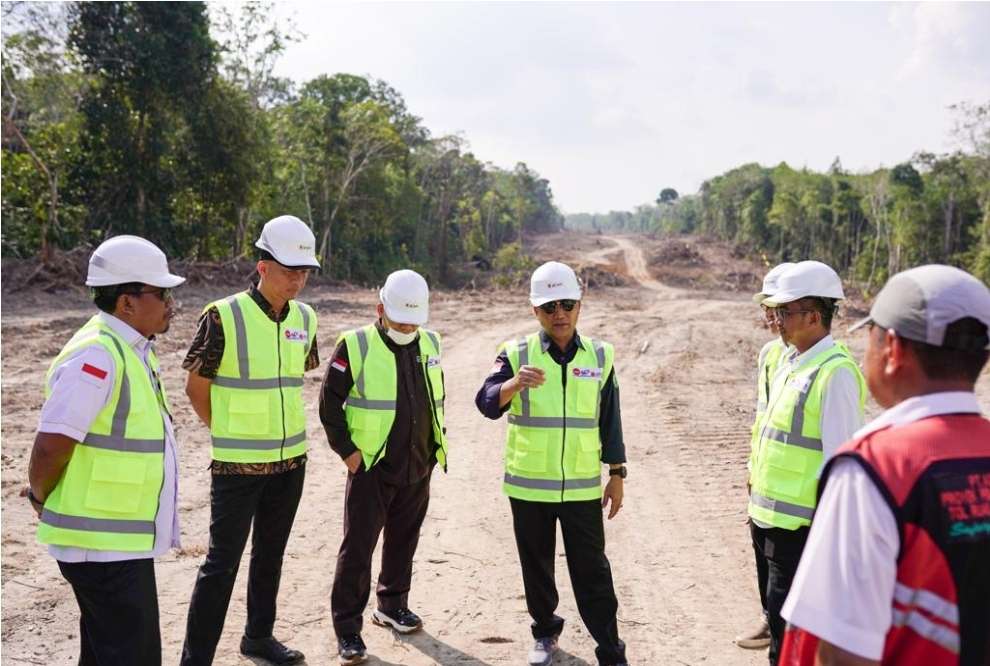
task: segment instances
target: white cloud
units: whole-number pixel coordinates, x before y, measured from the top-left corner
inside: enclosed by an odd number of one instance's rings
[[[934,69],[942,70],[948,75],[965,77],[976,76],[988,81],[990,76],[990,4],[983,2],[961,3],[938,3],[931,2],[912,5],[897,5],[890,9],[890,21],[895,30],[908,35],[911,41],[911,52],[899,73],[904,80]]]

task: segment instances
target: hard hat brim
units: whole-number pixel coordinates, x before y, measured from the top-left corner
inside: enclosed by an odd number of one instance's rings
[[[581,296],[580,292],[576,293],[572,292],[571,293],[559,294],[551,296],[537,297],[530,297],[530,302],[532,306],[537,307],[550,302],[561,300],[570,300],[581,301]]]
[[[763,305],[774,306],[793,302],[802,298],[810,297],[831,298],[837,300],[844,300],[844,294],[837,295],[817,294],[808,293],[805,288],[800,290],[784,290],[776,292],[762,301]]]
[[[761,303],[771,296],[768,293],[761,292],[754,295],[752,299],[754,303]]]
[[[186,278],[169,273],[152,276],[122,276],[99,278],[87,278],[85,285],[91,287],[96,287],[111,286],[130,283],[139,283],[161,288],[173,288],[185,282]]]
[[[266,243],[260,239],[255,243],[255,247],[265,251],[273,257],[275,261],[287,268],[321,268],[321,265],[315,256],[304,254],[278,253]]]
[[[400,324],[422,326],[426,324],[428,320],[428,309],[426,312],[418,311],[413,312],[408,310],[395,308],[386,303],[383,303],[385,313],[389,320],[394,323]]]

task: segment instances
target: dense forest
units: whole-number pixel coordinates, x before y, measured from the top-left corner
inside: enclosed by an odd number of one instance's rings
[[[275,64],[288,45],[303,37],[294,26],[277,23],[271,4],[211,5],[199,2],[3,3],[2,255],[48,261],[60,249],[96,244],[110,235],[133,232],[157,242],[172,257],[215,261],[253,256],[253,242],[263,222],[279,214],[294,214],[312,225],[327,273],[347,280],[370,281],[399,266],[414,267],[442,282],[454,282],[459,268],[473,260],[511,266],[519,262],[522,233],[555,230],[563,226],[548,181],[521,162],[512,170],[497,168],[471,153],[462,137],[433,135],[388,82],[353,74],[322,75],[300,84],[274,75]]]
[[[760,256],[767,265],[811,258],[824,261],[855,280],[869,294],[893,273],[919,264],[937,262],[961,266],[990,283],[990,103],[979,105],[962,103],[953,107],[957,120],[956,135],[967,149],[942,156],[921,151],[902,164],[868,173],[856,174],[845,171],[837,157],[827,173],[793,169],[785,163],[771,168],[749,163],[705,181],[697,194],[680,197],[671,187],[661,190],[654,205],[643,205],[632,211],[616,211],[605,214],[577,214],[566,216],[566,227],[583,230],[705,234],[733,243],[739,250]]]

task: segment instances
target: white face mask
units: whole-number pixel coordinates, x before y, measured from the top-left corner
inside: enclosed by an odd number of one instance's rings
[[[410,344],[417,338],[418,331],[414,331],[410,333],[404,333],[392,328],[387,328],[386,335],[398,345],[403,346]]]

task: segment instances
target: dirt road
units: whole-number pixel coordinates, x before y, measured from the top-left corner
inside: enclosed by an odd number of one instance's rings
[[[766,338],[747,294],[704,295],[659,284],[649,276],[642,240],[620,237],[602,240],[591,236],[554,239],[552,258],[568,261],[621,249],[626,269],[639,285],[590,291],[585,301],[580,330],[614,342],[630,471],[624,510],[605,527],[620,604],[620,634],[627,643],[632,664],[752,665],[765,663],[765,654],[738,650],[730,638],[758,615],[745,513],[744,464],[752,405],[754,358]],[[504,423],[485,420],[473,407],[474,394],[493,362],[497,343],[535,330],[523,288],[516,293],[435,293],[431,324],[444,335],[451,457],[449,474],[434,476],[432,501],[417,554],[411,605],[425,619],[425,632],[402,640],[367,622],[364,636],[375,664],[421,665],[436,664],[521,664],[530,639],[507,502],[500,492]],[[76,603],[53,562],[33,538],[34,521],[26,501],[18,498],[41,402],[43,374],[52,356],[92,311],[82,296],[56,298],[35,294],[3,299],[3,526],[3,660],[12,664],[74,664],[78,640]],[[340,533],[345,469],[325,445],[316,410],[321,373],[313,372],[306,384],[311,450],[306,489],[287,552],[276,635],[306,653],[310,664],[336,664],[329,612],[329,592]],[[160,342],[166,385],[171,387],[181,451],[180,504],[184,549],[160,560],[157,570],[166,665],[178,662],[189,596],[208,539],[208,435],[181,394],[183,374],[179,367],[201,306],[224,291],[179,291],[185,303],[172,331]],[[321,315],[319,341],[325,362],[338,332],[370,321],[376,296],[373,290],[322,288],[303,295]],[[578,616],[561,552],[559,562],[560,614],[568,619],[557,664],[594,664],[593,645]],[[217,664],[247,664],[236,650],[245,617],[245,565],[237,584],[217,657]],[[987,377],[979,390],[984,407],[990,406]],[[853,350],[861,354],[863,340],[852,338]]]

